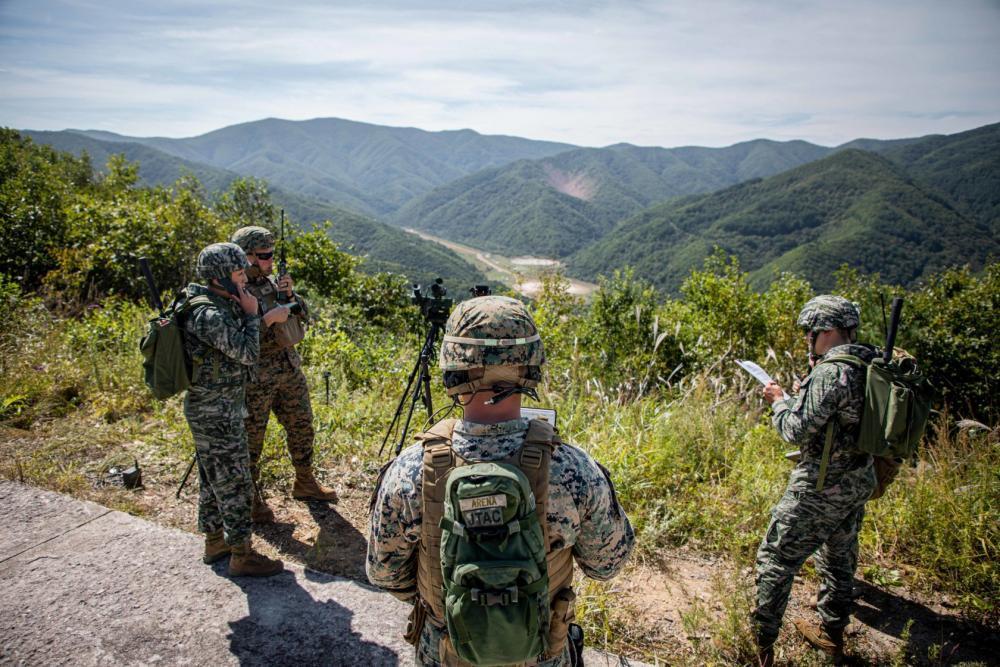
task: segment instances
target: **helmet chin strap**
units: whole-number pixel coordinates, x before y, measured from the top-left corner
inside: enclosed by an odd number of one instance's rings
[[[486,405],[495,405],[515,394],[524,394],[535,400],[539,400],[536,389],[532,387],[511,386],[501,385],[494,385],[490,390],[494,392],[494,396],[485,402]]]

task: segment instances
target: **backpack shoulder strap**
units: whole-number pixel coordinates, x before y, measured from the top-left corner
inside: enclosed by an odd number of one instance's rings
[[[542,530],[547,553],[550,549],[549,530],[547,519],[548,497],[551,458],[554,448],[562,444],[554,428],[548,421],[532,419],[529,424],[523,445],[512,461],[524,474],[531,486],[536,503],[536,511]]]
[[[841,362],[850,364],[858,368],[867,368],[869,364],[857,356],[848,354],[839,354],[824,359],[817,364],[818,365],[835,362]]]
[[[444,515],[444,500],[447,476],[456,467],[465,462],[451,449],[452,435],[458,419],[446,419],[437,423],[428,430],[414,437],[423,444],[421,503],[422,511],[420,540],[417,562],[418,569],[417,576],[418,592],[429,613],[429,620],[438,627],[444,627],[444,602],[442,593],[443,579],[440,563],[441,521]]]
[[[825,438],[815,490],[820,493],[823,490],[832,447],[835,424],[834,419],[831,417],[827,424],[825,431]],[[854,355],[846,354],[839,354],[823,359],[817,366],[827,363],[840,362],[846,363],[860,369],[866,369],[869,365],[869,363]]]

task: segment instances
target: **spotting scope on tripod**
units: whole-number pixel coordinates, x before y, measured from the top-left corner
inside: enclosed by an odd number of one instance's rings
[[[395,452],[397,456],[404,445],[414,411],[418,403],[422,403],[430,419],[434,413],[431,394],[430,375],[430,364],[434,357],[437,340],[446,323],[453,304],[453,299],[446,297],[447,291],[441,278],[437,278],[430,288],[431,295],[423,295],[421,285],[413,285],[412,302],[418,306],[424,319],[428,324],[428,329],[418,358],[409,376],[407,384],[384,438],[379,453],[380,458],[387,443],[396,429],[408,399],[409,407]]]

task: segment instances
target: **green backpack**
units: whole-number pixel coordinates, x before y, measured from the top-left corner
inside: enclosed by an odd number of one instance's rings
[[[844,362],[866,371],[865,400],[856,448],[860,452],[870,454],[876,458],[877,467],[893,469],[892,462],[910,458],[915,454],[925,430],[931,407],[932,392],[930,385],[912,357],[905,356],[885,361],[882,356],[877,356],[869,363],[854,355],[835,355],[819,363]],[[822,490],[833,438],[834,420],[828,424],[817,484],[817,492]],[[880,473],[879,487],[873,497],[880,497],[894,474],[885,482]]]
[[[183,337],[183,316],[197,306],[212,304],[209,297],[202,295],[189,298],[186,291],[182,291],[171,304],[156,317],[150,319],[148,333],[140,340],[140,350],[143,356],[144,381],[157,399],[166,399],[187,389],[192,381],[192,361],[188,357],[185,349]]]
[[[537,517],[535,499],[529,480],[517,466],[504,463],[482,462],[457,467],[448,474],[441,527],[441,549],[445,618],[448,634],[457,654],[464,660],[477,665],[504,665],[532,660],[546,650],[549,622],[548,575],[543,530]]]

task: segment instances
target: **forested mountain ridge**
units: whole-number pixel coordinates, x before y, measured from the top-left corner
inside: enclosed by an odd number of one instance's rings
[[[888,282],[907,285],[944,267],[968,264],[979,269],[991,255],[1000,255],[1000,247],[986,223],[961,211],[938,190],[911,177],[900,165],[872,153],[846,149],[828,157],[766,179],[755,179],[715,193],[687,197],[655,206],[625,221],[605,238],[569,258],[570,274],[588,279],[618,267],[633,266],[638,274],[664,289],[676,291],[684,279],[717,246],[738,257],[757,285],[768,283],[779,271],[792,271],[808,279],[819,290],[833,287],[833,272],[844,262],[867,273],[878,273]]]
[[[881,154],[906,168],[911,175],[937,188],[949,196],[960,208],[990,225],[995,238],[1000,238],[1000,122],[953,135],[938,135],[900,144],[890,143],[878,150]]]
[[[327,234],[347,252],[367,258],[361,269],[369,272],[386,271],[403,274],[412,281],[427,283],[440,276],[451,284],[462,285],[487,283],[485,276],[453,251],[405,232],[397,228],[331,204],[288,192],[281,188],[269,187],[271,198],[277,206],[286,209],[290,222],[308,230],[316,224],[331,221]],[[208,195],[213,196],[229,188],[241,176],[237,173],[175,156],[155,148],[134,142],[114,142],[71,131],[53,132],[23,132],[37,143],[77,155],[87,152],[95,170],[102,171],[111,155],[123,155],[127,161],[138,163],[140,183],[149,186],[170,186],[183,176],[192,175],[198,180]],[[108,133],[94,133],[99,136],[115,136]]]
[[[291,192],[338,204],[365,214],[383,214],[393,211],[408,200],[437,186],[480,170],[527,158],[539,158],[576,147],[566,144],[498,135],[483,135],[471,130],[430,132],[414,128],[384,126],[332,118],[292,121],[270,118],[226,127],[195,137],[179,139],[156,137],[129,137],[96,131],[81,132],[97,139],[140,143],[182,158],[260,178]]]
[[[404,206],[389,218],[394,224],[421,229],[449,239],[500,252],[564,257],[603,237],[618,222],[652,204],[675,196],[714,191],[750,178],[768,176],[827,155],[832,149],[801,141],[785,142],[757,140],[722,148],[687,147],[668,149],[618,144],[603,148],[577,149],[537,160],[524,160],[500,168],[483,171],[438,188]]]

